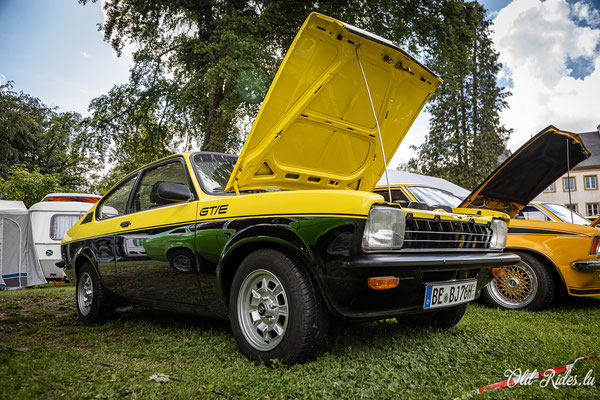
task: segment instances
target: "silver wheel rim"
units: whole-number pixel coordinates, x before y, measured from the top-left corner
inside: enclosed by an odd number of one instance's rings
[[[531,303],[537,294],[539,288],[537,276],[531,266],[522,260],[517,264],[506,267],[507,271],[504,276],[496,278],[488,284],[488,291],[494,301],[506,308],[515,309],[522,308]]]
[[[87,316],[91,309],[93,298],[93,288],[92,279],[88,272],[83,272],[79,278],[77,290],[77,299],[78,307],[82,315]]]
[[[242,283],[237,298],[237,315],[241,330],[247,342],[256,349],[262,351],[268,351],[273,349],[280,343],[284,336],[288,325],[288,304],[285,289],[277,277],[272,273],[262,268],[249,274]]]

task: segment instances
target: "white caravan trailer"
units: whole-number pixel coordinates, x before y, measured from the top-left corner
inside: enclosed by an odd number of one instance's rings
[[[101,198],[97,195],[76,193],[54,193],[46,196],[42,201],[31,206],[29,210],[36,250],[46,279],[61,279],[65,276],[63,270],[54,264],[61,260],[60,243],[63,235],[72,226]]]

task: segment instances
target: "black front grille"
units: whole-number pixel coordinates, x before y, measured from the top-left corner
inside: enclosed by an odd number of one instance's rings
[[[438,215],[433,219],[415,218],[409,213],[406,217],[406,228],[403,248],[408,249],[428,249],[432,248],[449,249],[455,248],[474,249],[482,249],[489,248],[492,234],[492,230],[487,225],[475,223],[473,219],[469,221],[449,221],[441,220]]]

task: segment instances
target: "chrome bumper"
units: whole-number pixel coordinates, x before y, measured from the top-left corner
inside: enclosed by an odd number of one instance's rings
[[[591,259],[589,260],[581,260],[572,262],[571,265],[575,270],[585,272],[589,272],[600,271],[600,259]]]

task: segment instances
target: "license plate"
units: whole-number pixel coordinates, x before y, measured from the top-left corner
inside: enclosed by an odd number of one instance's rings
[[[428,285],[427,284],[423,309],[429,309],[458,304],[475,300],[477,280],[469,280],[471,281],[452,282],[440,284]]]

